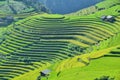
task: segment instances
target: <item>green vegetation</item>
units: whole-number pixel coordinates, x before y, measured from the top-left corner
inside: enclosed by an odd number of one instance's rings
[[[91,10],[90,14],[86,14],[86,16],[80,16],[52,14],[40,14],[36,13],[32,14],[31,13],[19,14],[14,15],[15,18],[22,17],[27,17],[27,18],[17,21],[13,23],[7,27],[0,27],[0,80],[35,80],[39,77],[42,70],[49,69],[52,71],[49,77],[48,76],[48,80],[105,80],[103,79],[112,80],[120,80],[120,63],[119,65],[120,59],[120,20],[119,9],[118,0],[115,1],[115,4],[111,4],[112,0],[109,3],[111,5],[103,6],[102,6],[105,2],[107,5],[109,0],[106,0],[98,4],[86,9],[90,11],[90,9],[94,8],[95,12],[94,14]],[[116,21],[112,23],[108,21],[104,21],[100,18],[103,14],[106,15],[114,15],[116,20]],[[97,6],[100,10],[96,11],[95,7]],[[1,1],[0,5],[4,4],[5,1]],[[16,0],[20,3],[22,1]],[[105,8],[106,9],[101,10],[101,8]],[[83,12],[86,10],[85,8]],[[46,80],[46,77],[45,79],[42,80]]]
[[[5,15],[9,14],[7,15],[14,14],[19,14],[26,13],[37,12],[41,13],[39,12],[49,12],[49,10],[43,5],[39,2],[32,0],[34,1],[28,0],[18,0],[20,1],[16,0],[3,0],[5,1],[0,1],[0,16],[2,14],[3,15],[7,14]]]
[[[53,80],[75,80],[73,79],[77,80],[81,79],[82,80],[93,80],[99,77],[106,75],[113,77],[115,77],[115,80],[119,80],[120,79],[119,77],[118,79],[120,70],[119,67],[120,66],[119,63],[120,60],[118,56],[118,58],[114,57],[104,57],[99,59],[93,60],[92,60],[88,66],[80,68],[80,67],[68,69],[69,70],[63,70],[65,71],[61,72],[59,76],[58,75],[56,79],[55,79],[54,78],[49,80]]]
[[[27,17],[39,14],[48,13],[50,13],[49,9],[48,9],[42,4],[36,0],[3,0],[1,1],[0,2],[0,27],[5,27],[9,25],[7,22],[6,17],[10,17],[10,16],[14,18],[14,21],[12,22],[15,22],[19,20],[23,19]]]
[[[11,77],[12,75],[13,80],[30,80],[29,76],[25,76],[28,75],[34,75],[34,77],[30,79],[35,79],[39,74],[39,72],[43,69],[45,69],[44,65],[49,66],[47,63],[51,64],[51,69],[53,69],[53,75],[55,79],[54,73],[55,74],[57,74],[57,72],[63,71],[67,68],[68,70],[74,68],[88,65],[89,64],[89,60],[87,59],[97,58],[104,55],[109,52],[113,49],[117,47],[117,41],[119,44],[119,29],[120,31],[119,24],[120,26],[119,21],[114,22],[116,23],[104,22],[100,20],[102,19],[95,18],[91,18],[81,17],[83,18],[68,17],[56,14],[52,15],[45,14],[41,15],[38,15],[30,17],[27,18],[9,26],[7,31],[10,33],[6,35],[5,41],[2,42],[0,46],[0,52],[1,54],[6,56],[6,60],[1,63],[2,65],[1,66],[3,71],[9,68],[8,72],[12,74],[6,76],[5,73],[0,73],[3,77],[0,78],[3,79],[11,79],[10,75]],[[76,57],[71,60],[70,56],[71,57],[77,56],[79,55],[83,56],[79,59],[80,62],[82,57],[82,63],[80,63],[76,61]],[[60,65],[66,65],[67,62],[72,67],[63,67]],[[56,63],[56,67],[51,63]],[[17,66],[13,67],[13,64]],[[63,75],[63,77],[61,80],[65,77]],[[89,53],[90,54],[86,54],[84,53]],[[119,20],[119,16],[117,19]],[[14,70],[14,72],[12,71],[10,70]],[[53,77],[52,76],[52,80],[53,80]],[[80,55],[84,54],[86,55]],[[27,65],[26,66],[26,67],[23,66]],[[63,62],[60,61],[62,60]],[[22,76],[17,76],[20,75]]]
[[[90,15],[91,16],[92,15],[98,17],[102,16],[103,15],[119,15],[120,13],[120,1],[118,0],[105,0],[99,3],[97,3],[97,4],[87,8],[83,9],[79,11],[68,14],[66,15],[71,16],[83,16]]]
[[[56,73],[52,74],[49,79],[50,80],[71,80],[75,79],[78,80],[79,78],[87,80],[105,80],[103,79],[97,79],[95,78],[103,75],[108,75],[114,77],[114,79],[109,78],[111,79],[109,80],[118,80],[120,79],[119,74],[120,70],[119,67],[120,65],[119,64],[120,58],[119,60],[120,54],[120,48],[119,50],[120,45],[119,44],[120,34],[117,34],[119,35],[112,37],[114,38],[109,39],[106,41],[101,42],[100,46],[104,47],[100,50],[94,52],[94,51],[88,54],[80,55],[81,56],[76,56],[76,57],[65,60],[64,60],[60,63],[58,65],[55,69],[54,67],[54,71],[56,71]],[[60,72],[59,76],[56,74]],[[97,59],[95,58],[98,58],[101,57],[103,58]],[[94,47],[96,47],[95,45]],[[107,46],[105,47],[103,46]],[[104,57],[102,57],[103,55]],[[113,47],[114,46],[116,47]],[[85,66],[87,67],[84,67]],[[85,77],[86,76],[88,77]]]
[[[120,1],[118,0],[104,0],[104,1],[97,4],[96,6],[100,9],[101,8],[105,8],[106,9],[120,4]]]
[[[102,76],[101,78],[97,78],[94,80],[114,80],[114,78],[110,78],[109,76]]]

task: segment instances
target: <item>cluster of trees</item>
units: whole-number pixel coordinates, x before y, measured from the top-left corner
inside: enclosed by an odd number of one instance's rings
[[[97,80],[115,80],[115,78],[110,78],[110,76],[103,76],[99,78],[94,79]]]
[[[74,13],[68,14],[69,15],[76,15],[80,16],[85,15],[93,14],[99,10],[95,7],[97,6],[90,6],[92,7],[85,8],[81,10]]]
[[[14,17],[10,16],[5,16],[7,17],[0,18],[0,26],[6,26],[12,23],[13,21],[14,23]]]
[[[20,62],[24,62],[26,64],[32,64],[31,59],[30,57],[22,57],[18,59]]]
[[[84,53],[89,53],[93,51],[93,48],[92,47],[86,48],[81,47],[73,44],[68,44],[68,49],[72,51],[72,54],[77,54]],[[78,53],[76,53],[76,52],[77,52]]]
[[[48,8],[47,8],[37,0],[14,0],[17,1],[22,1],[26,6],[27,4],[28,9],[29,7],[33,7],[34,8],[36,12],[42,12],[40,11],[49,13],[50,12]]]
[[[72,54],[75,54],[84,53],[85,52],[85,48],[80,48],[82,47],[72,44],[68,44],[68,49],[72,51]],[[76,53],[76,52],[77,52],[78,53]]]

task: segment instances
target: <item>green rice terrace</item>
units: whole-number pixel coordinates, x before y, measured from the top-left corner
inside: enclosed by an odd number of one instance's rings
[[[0,44],[0,50],[1,56],[0,61],[1,59],[0,68],[0,80],[37,80],[38,75],[39,77],[39,72],[45,69],[49,69],[52,70],[51,74],[48,79],[49,80],[72,80],[75,78],[77,80],[78,76],[83,77],[86,72],[91,73],[88,71],[89,67],[91,72],[95,66],[95,71],[94,71],[90,74],[87,75],[92,77],[88,79],[87,78],[89,77],[84,77],[87,79],[80,79],[83,80],[95,80],[93,79],[99,77],[105,74],[115,77],[113,76],[115,76],[119,75],[116,73],[120,73],[120,67],[119,63],[120,59],[120,54],[119,56],[120,48],[119,42],[120,36],[120,16],[116,17],[117,21],[114,23],[107,22],[103,22],[101,19],[92,17],[90,18],[82,17],[78,18],[72,17],[68,17],[60,15],[55,14],[53,15],[44,14],[42,15],[38,15],[26,18],[26,19],[14,23],[7,28],[7,32],[5,33],[3,37],[4,37]],[[102,57],[100,56],[105,56],[100,60],[95,59],[100,57]],[[107,65],[108,66],[101,65],[102,63]],[[98,73],[99,69],[103,70]],[[84,68],[85,65],[89,65],[88,66]],[[94,76],[90,76],[94,74],[97,74]],[[66,75],[65,73],[71,73]],[[72,75],[76,75],[71,78]],[[111,65],[113,66],[109,67],[107,67]],[[79,71],[80,72],[76,72],[76,70]],[[92,70],[90,66],[92,66]],[[72,73],[75,71],[76,73]],[[47,80],[45,79],[43,78],[43,80]],[[83,67],[82,71],[82,68],[79,67]],[[109,53],[111,54],[106,54]],[[113,59],[115,60],[110,60]],[[92,61],[90,62],[91,59]]]
[[[120,80],[120,9],[119,0],[114,0],[116,4],[112,4],[112,0],[110,0],[109,5],[106,6],[102,4],[104,3],[108,4],[107,0],[103,1],[103,2],[96,4],[98,8],[103,10],[96,10],[92,12],[89,13],[94,7],[95,10],[95,6],[92,6],[88,8],[83,9],[83,12],[80,11],[73,13],[65,15],[56,14],[52,14],[42,13],[43,14],[35,13],[30,15],[26,15],[30,13],[24,13],[26,14],[24,18],[17,21],[12,22],[11,24],[6,27],[0,27],[0,80]],[[14,16],[18,18],[21,14],[17,15]],[[85,13],[87,9],[88,10],[88,14],[84,13],[85,10]]]

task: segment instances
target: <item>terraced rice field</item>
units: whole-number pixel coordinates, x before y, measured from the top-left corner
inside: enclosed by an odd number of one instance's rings
[[[68,17],[60,15],[36,15],[38,16],[33,16],[15,23],[16,24],[11,25],[9,29],[9,33],[6,37],[4,41],[0,44],[0,56],[3,58],[0,58],[1,63],[0,64],[0,80],[11,80],[15,77],[36,69],[40,67],[42,67],[47,66],[47,62],[52,63],[59,60],[67,59],[67,58],[82,54],[85,49],[91,47],[91,46],[96,44],[103,40],[105,40],[119,33],[120,29],[120,25],[119,20],[120,22],[120,17],[116,18],[119,19],[114,23],[104,22],[97,18],[76,18]],[[29,62],[31,63],[26,63],[25,60]],[[117,52],[120,50],[116,50]]]
[[[110,54],[105,55],[105,57],[120,57],[120,47],[118,47],[118,48],[111,51]]]
[[[120,80],[120,75],[119,77],[120,73],[120,68],[119,70],[120,64],[119,65],[120,59],[120,47],[116,47],[118,48],[114,49],[107,54],[99,58],[93,59],[89,62],[91,63],[85,67],[77,67],[69,69],[68,69],[61,71],[61,73],[56,77],[55,73],[54,75],[54,79],[52,74],[52,76],[50,76],[49,80],[75,80],[73,79],[78,80],[78,79],[85,80],[95,80],[95,79],[100,77],[103,76],[110,76],[110,77],[115,79],[113,80]],[[71,62],[70,60],[70,58],[66,63],[74,63],[75,65],[74,59],[71,59]],[[65,64],[65,61],[64,63],[62,61],[62,65],[63,64]],[[79,64],[81,62],[78,62],[78,66]],[[66,64],[66,65],[65,68],[67,65],[69,64]],[[70,73],[72,74],[69,74]]]

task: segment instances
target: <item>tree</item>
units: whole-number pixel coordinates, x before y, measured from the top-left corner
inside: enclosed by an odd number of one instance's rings
[[[114,80],[116,78],[110,78],[110,76],[103,76],[99,78],[94,79],[97,80]]]

